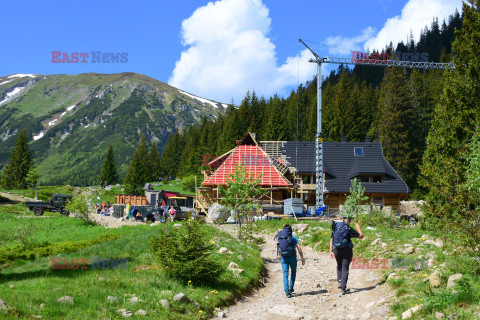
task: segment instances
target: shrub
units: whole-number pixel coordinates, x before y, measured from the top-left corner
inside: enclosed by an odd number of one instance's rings
[[[181,182],[182,184],[182,188],[185,190],[191,191],[195,191],[195,175],[191,175],[189,176],[183,177]]]
[[[214,260],[212,253],[213,246],[208,240],[200,224],[196,221],[189,221],[185,222],[184,227],[178,228],[168,228],[154,236],[150,240],[150,246],[158,258],[160,264],[168,275],[185,283],[191,281],[195,284],[200,283],[204,284],[214,282],[225,269],[223,265]]]
[[[97,225],[97,223],[95,219],[90,215],[89,210],[88,203],[89,201],[85,195],[77,195],[68,205],[67,203],[66,209],[71,212],[75,214],[75,216],[81,220],[87,225]]]
[[[361,214],[357,215],[358,221],[361,225],[367,226],[378,227],[393,227],[395,223],[395,219],[393,215],[383,210],[373,210],[366,214]]]

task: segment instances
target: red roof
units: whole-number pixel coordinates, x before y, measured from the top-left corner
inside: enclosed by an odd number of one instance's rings
[[[257,145],[241,145],[236,147],[233,151],[215,173],[202,183],[204,186],[219,185],[226,185],[227,180],[231,179],[230,174],[234,173],[235,167],[240,164],[245,167],[250,176],[259,177],[261,180],[260,185],[264,186],[283,187],[289,186],[290,184],[275,168],[270,162],[261,148]]]

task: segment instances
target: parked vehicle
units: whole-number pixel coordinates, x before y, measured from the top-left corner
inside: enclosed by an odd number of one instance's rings
[[[25,204],[35,215],[39,216],[43,215],[44,211],[59,212],[63,215],[68,216],[69,212],[65,208],[67,204],[74,198],[70,195],[62,194],[54,194],[51,200],[47,202],[40,201],[38,202],[25,202]]]
[[[190,218],[195,215],[194,209],[187,206],[187,198],[185,197],[181,197],[178,196],[174,197],[169,197],[167,200],[167,207],[172,207],[175,209],[176,213],[176,220],[184,220]]]

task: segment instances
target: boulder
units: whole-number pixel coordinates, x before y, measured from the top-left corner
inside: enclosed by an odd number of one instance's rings
[[[239,268],[238,264],[237,264],[234,262],[230,262],[229,266],[228,264],[228,269],[235,269]]]
[[[122,311],[122,316],[125,317],[130,317],[134,314],[130,311],[124,311],[123,313]]]
[[[214,203],[208,210],[207,216],[205,220],[208,223],[221,223],[227,220],[230,216],[230,211],[226,209],[223,205],[216,203]]]
[[[414,314],[420,310],[422,306],[420,305],[413,307],[409,309],[402,313],[402,320],[405,319],[410,319]]]
[[[436,246],[440,248],[443,248],[444,246],[444,241],[438,238],[437,238],[434,244]]]
[[[143,188],[145,190],[153,190],[153,185],[150,183],[146,183]]]
[[[108,296],[107,298],[107,302],[112,303],[114,303],[118,301],[118,298],[114,296]]]
[[[460,274],[454,274],[448,278],[447,284],[447,288],[451,288],[455,286],[457,280],[461,278],[464,275]]]
[[[415,252],[415,249],[411,246],[409,246],[405,248],[403,252],[403,254],[407,255],[410,254],[411,254]]]
[[[218,251],[219,254],[223,254],[227,253],[228,249],[225,247],[221,247]]]
[[[434,288],[438,288],[441,284],[441,277],[439,271],[435,271],[431,274],[428,276],[428,280],[430,284],[430,286]]]
[[[294,226],[293,224],[292,230],[297,232],[298,234],[302,233],[308,228],[308,224],[295,224]]]
[[[159,302],[164,309],[167,309],[169,305],[169,304],[168,300],[164,299],[161,299]]]
[[[382,244],[382,242],[381,238],[378,238],[374,240],[371,244],[373,245]]]
[[[3,308],[7,307],[6,306],[5,302],[4,301],[0,299],[0,309]]]
[[[112,185],[107,185],[104,189],[107,191],[111,191],[113,187]]]
[[[147,311],[141,309],[139,310],[134,313],[135,315],[139,315],[143,316],[147,315]]]
[[[173,297],[173,300],[176,302],[187,302],[191,301],[186,295],[181,292],[177,294]]]
[[[372,314],[368,312],[366,312],[362,314],[360,318],[360,319],[365,320],[370,319],[372,316]]]
[[[435,318],[438,319],[443,319],[445,316],[443,313],[439,312],[435,312]]]
[[[74,298],[69,296],[64,296],[62,297],[58,299],[57,298],[57,302],[69,304],[73,304],[74,302]]]
[[[131,303],[134,304],[136,304],[140,302],[146,302],[144,301],[139,299],[139,298],[135,296],[127,300]]]
[[[236,277],[240,276],[240,274],[244,272],[244,269],[236,268],[231,268],[230,270],[233,272],[234,276],[238,276]]]

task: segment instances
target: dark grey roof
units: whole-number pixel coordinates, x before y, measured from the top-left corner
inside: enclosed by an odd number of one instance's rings
[[[348,193],[351,183],[350,179],[362,174],[365,175],[384,175],[389,180],[379,183],[361,183],[365,188],[365,193],[411,193],[411,191],[405,183],[383,156],[382,145],[377,142],[323,142],[324,162],[324,171],[327,177],[325,181],[325,185],[328,192],[335,192]],[[284,143],[281,149],[286,158],[289,167],[295,167],[299,173],[308,174],[315,174],[315,142],[291,142],[289,141]],[[363,148],[364,156],[355,156],[354,151],[355,146]]]

